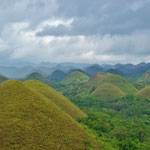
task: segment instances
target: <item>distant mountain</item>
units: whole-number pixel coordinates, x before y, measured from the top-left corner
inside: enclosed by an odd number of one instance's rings
[[[59,81],[63,80],[67,75],[68,74],[60,70],[56,70],[48,77],[50,80]]]
[[[14,80],[9,80],[0,84],[0,126],[2,130],[0,130],[0,141],[1,149],[18,149],[31,150],[36,149],[47,150],[51,149],[52,150],[79,150],[88,149],[99,150],[99,145],[93,137],[86,131],[68,114],[63,111],[54,103],[56,97],[53,98],[53,100],[45,98],[45,96],[38,92],[29,88],[21,82]],[[90,141],[90,145],[89,143],[88,146],[86,141]]]
[[[104,70],[100,65],[96,64],[95,64],[93,65],[92,65],[84,69],[84,72],[90,76],[91,76],[99,72],[104,72]]]
[[[0,74],[0,83],[4,82],[4,81],[8,80],[8,78]]]
[[[118,69],[110,69],[105,72],[107,73],[116,74],[117,75],[124,76],[124,73]]]
[[[147,87],[141,90],[136,94],[139,96],[145,98],[149,98],[150,100],[150,86]]]

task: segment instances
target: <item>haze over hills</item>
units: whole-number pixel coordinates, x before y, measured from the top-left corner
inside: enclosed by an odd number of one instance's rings
[[[98,150],[99,146],[93,137],[88,136],[87,132],[76,122],[67,114],[65,113],[49,99],[44,96],[38,92],[29,88],[22,83],[18,81],[14,80],[8,80],[1,84],[0,85],[0,111],[1,109],[0,118],[0,134],[0,144],[2,149],[23,149],[27,150],[32,149],[51,149],[56,150],[60,149],[65,150],[69,150],[84,149],[93,148],[94,150]],[[90,140],[90,145],[83,141],[87,141]]]
[[[4,81],[8,80],[8,78],[0,74],[0,83],[4,82]]]

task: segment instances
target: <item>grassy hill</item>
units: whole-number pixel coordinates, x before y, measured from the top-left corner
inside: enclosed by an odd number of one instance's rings
[[[139,96],[145,98],[150,98],[150,86],[147,87],[141,90],[136,94]]]
[[[76,119],[77,118],[82,117],[86,117],[86,114],[84,113],[77,107],[65,97],[63,95],[56,91],[52,88],[46,85],[39,81],[35,80],[29,80],[23,83],[30,88],[31,88],[39,92],[49,99],[51,100],[64,111],[74,118]]]
[[[150,71],[147,71],[138,81],[138,82],[143,84],[146,85],[150,85]]]
[[[125,93],[125,94],[130,95],[135,94],[138,90],[130,83],[125,79],[122,77],[117,75],[106,73],[100,73],[102,72],[98,73],[90,78],[84,85],[84,87],[87,87],[91,93],[92,92],[95,90],[96,90],[96,88],[105,83],[110,83],[117,87]]]
[[[82,83],[87,81],[89,78],[87,75],[82,72],[76,71],[71,72],[67,77],[66,75],[65,79],[61,82],[66,85],[70,85]]]
[[[114,85],[109,83],[105,83],[101,85],[96,88],[96,90],[94,90],[94,92],[90,95],[95,96],[99,96],[101,99],[106,100],[110,100],[118,98],[120,98],[126,95],[124,92]]]
[[[37,72],[35,72],[31,73],[31,74],[27,76],[25,80],[32,80],[33,79],[38,80],[44,83],[49,82],[49,80],[41,74]]]
[[[0,83],[4,82],[4,81],[8,80],[8,78],[0,74]]]
[[[14,80],[9,80],[0,84],[0,142],[0,146],[2,150],[10,149],[36,150],[80,150],[91,149],[98,150],[99,146],[96,142],[93,137],[90,137],[84,129],[68,115],[65,113],[57,106],[54,103],[38,92],[29,88],[22,83],[18,81]]]

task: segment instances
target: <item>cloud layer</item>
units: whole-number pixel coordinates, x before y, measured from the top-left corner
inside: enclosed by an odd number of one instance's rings
[[[76,62],[101,63],[138,63],[142,61],[149,62],[150,56],[150,23],[149,19],[150,9],[150,1],[148,0],[107,0],[81,0],[83,1],[75,0],[9,0],[4,1],[0,0],[1,3],[0,8],[0,59],[5,61],[9,60],[13,60],[37,62],[45,61],[58,62],[67,62],[65,61]]]

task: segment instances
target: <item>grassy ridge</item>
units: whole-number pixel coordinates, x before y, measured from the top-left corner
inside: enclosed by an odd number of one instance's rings
[[[74,118],[76,119],[77,118],[82,117],[86,117],[86,114],[84,113],[77,107],[65,97],[63,95],[56,91],[52,88],[46,85],[39,81],[35,80],[30,80],[23,83],[30,88],[31,88],[39,92],[45,96],[46,97],[50,99],[58,106],[64,111]]]
[[[14,80],[8,80],[0,85],[0,112],[1,110],[0,117],[0,146],[2,150],[10,149],[36,150],[80,150],[91,149],[98,150],[99,146],[93,138],[88,136],[86,132],[81,128],[79,124],[74,121],[70,116],[65,113],[51,101],[41,94],[40,93],[28,88],[22,83],[18,81]]]

